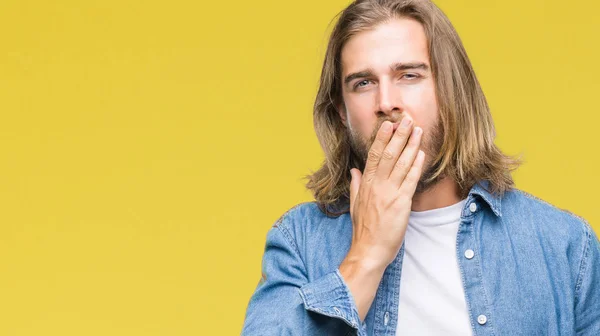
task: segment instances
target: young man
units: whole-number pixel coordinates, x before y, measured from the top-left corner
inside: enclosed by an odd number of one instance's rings
[[[263,276],[249,302],[242,334],[255,335],[600,335],[600,244],[586,221],[514,188],[510,173],[519,162],[503,154],[494,144],[494,129],[487,103],[457,33],[445,15],[429,0],[358,0],[343,11],[329,41],[314,109],[315,128],[326,157],[323,167],[310,177],[308,185],[317,201],[296,206],[281,217],[268,233],[262,264]]]

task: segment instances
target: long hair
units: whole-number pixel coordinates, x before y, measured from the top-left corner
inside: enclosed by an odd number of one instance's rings
[[[409,18],[422,23],[428,41],[430,62],[434,79],[439,111],[439,122],[443,138],[440,150],[430,164],[436,169],[426,182],[432,181],[441,176],[450,177],[458,184],[461,196],[466,196],[473,185],[482,180],[488,181],[488,191],[500,195],[514,186],[511,172],[520,165],[519,159],[504,155],[494,143],[495,129],[487,102],[458,34],[444,13],[429,0],[356,0],[342,11],[329,39],[320,79],[320,84],[315,101],[313,114],[315,131],[326,158],[321,168],[307,176],[308,182],[306,186],[313,194],[322,211],[335,217],[349,210],[339,205],[347,205],[349,199],[350,169],[359,167],[360,160],[351,148],[348,132],[341,119],[337,109],[343,104],[341,76],[341,51],[347,41],[357,33],[374,28],[379,24],[397,18]]]

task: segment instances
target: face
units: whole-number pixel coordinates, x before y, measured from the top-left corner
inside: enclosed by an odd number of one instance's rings
[[[341,53],[343,106],[339,106],[340,116],[348,131],[354,151],[362,160],[363,169],[367,154],[381,123],[386,120],[397,122],[407,115],[413,119],[414,125],[423,128],[423,137],[421,149],[425,152],[425,164],[418,191],[426,188],[422,181],[428,178],[433,172],[431,161],[439,151],[443,137],[438,121],[438,107],[435,90],[435,85],[429,60],[428,42],[422,25],[413,19],[393,19],[374,28],[354,35],[344,46]]]

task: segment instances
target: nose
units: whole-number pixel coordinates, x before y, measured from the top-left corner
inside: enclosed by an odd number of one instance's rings
[[[377,105],[377,114],[384,114],[390,117],[394,114],[398,114],[402,112],[399,94],[396,92],[394,92],[394,85],[385,81],[381,81],[379,85],[378,100]]]

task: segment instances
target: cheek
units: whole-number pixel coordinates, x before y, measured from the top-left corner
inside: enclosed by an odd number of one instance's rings
[[[416,124],[417,125],[423,128],[425,133],[435,125],[438,117],[438,109],[437,98],[433,87],[433,83],[426,85],[413,87],[407,90],[405,97],[407,97],[405,101],[406,108],[414,119]]]
[[[358,133],[365,138],[368,138],[371,134],[373,125],[377,122],[377,117],[373,112],[372,99],[364,95],[359,95],[345,100],[345,105],[349,126],[355,133]]]

